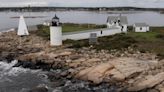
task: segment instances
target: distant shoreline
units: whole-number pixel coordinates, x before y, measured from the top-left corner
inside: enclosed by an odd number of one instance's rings
[[[46,16],[24,16],[24,18],[44,18],[48,16]],[[20,18],[20,16],[15,16],[13,17],[9,17],[12,18]]]
[[[72,10],[76,10],[81,11],[79,10],[84,11],[82,10],[89,11],[162,11],[163,13],[164,9],[164,8],[148,8],[132,7],[0,7],[0,11],[21,11],[26,12],[30,11],[31,12],[46,11],[65,11]]]

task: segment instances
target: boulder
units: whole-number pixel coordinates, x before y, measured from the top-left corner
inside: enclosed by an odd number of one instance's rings
[[[78,67],[81,63],[82,62],[71,62],[73,63],[69,63],[68,66],[74,68]]]
[[[102,62],[102,60],[98,58],[90,58],[90,59],[86,59],[85,61],[81,61],[82,65],[84,65],[85,67],[91,67],[97,65],[97,64]],[[84,60],[84,59],[83,60]]]
[[[115,69],[113,69],[107,73],[109,73],[109,76],[112,76],[110,77],[116,81],[124,81],[125,79],[125,75],[124,75],[119,71]]]
[[[28,91],[29,92],[48,92],[48,91],[47,87],[37,87],[35,88],[34,88]]]
[[[92,81],[93,83],[98,84],[102,82],[104,77],[105,77],[105,73],[109,70],[113,69],[114,68],[113,65],[112,65],[108,63],[102,63],[104,64],[100,64],[100,65],[88,68],[81,71],[75,76],[78,78],[84,80]]]
[[[149,69],[150,66],[149,65],[153,62],[144,61],[146,60],[141,60],[133,58],[128,58],[124,57],[122,58],[114,59],[108,62],[110,62],[113,66],[114,64],[115,69],[122,73],[126,78],[134,77],[140,73],[144,71]]]
[[[59,53],[59,56],[67,56],[72,54],[72,52],[68,51],[63,52]]]
[[[72,60],[72,62],[83,62],[87,60],[84,58],[79,58],[75,60]]]
[[[128,88],[128,91],[139,91],[144,89],[151,88],[159,84],[163,81],[164,81],[164,72],[163,72],[161,73],[160,73],[154,76],[147,76],[145,80],[141,82],[139,82],[139,83],[134,85],[134,86]]]
[[[17,60],[24,61],[30,61],[34,63],[38,60],[37,59],[41,57],[42,59],[41,55],[45,52],[39,52],[37,53],[33,53],[22,55],[18,57],[17,56]]]
[[[79,66],[79,65],[82,66],[86,66],[84,67],[88,66],[92,66],[96,64],[95,63],[102,61],[98,58],[84,59],[86,58],[78,58],[80,59],[73,60],[70,62],[68,62],[68,66],[75,68]]]
[[[156,89],[150,89],[148,90],[146,91],[148,92],[160,92]]]
[[[101,60],[100,58],[90,58],[92,59],[88,59],[87,62],[90,63],[102,61]]]
[[[70,58],[72,60],[76,60],[82,57],[78,55],[71,55]]]
[[[89,72],[94,68],[92,66],[91,68],[87,68],[83,70],[80,71],[75,77],[79,79],[86,80],[88,80],[87,76]]]
[[[77,77],[84,80],[88,80],[94,82],[92,83],[98,84],[102,82],[103,80],[103,78],[110,79],[114,79],[116,81],[123,81],[128,78],[132,78],[138,76],[140,72],[141,73],[149,69],[151,65],[155,65],[154,61],[149,61],[141,60],[133,58],[129,58],[123,57],[121,58],[113,59],[107,63],[102,63],[104,64],[97,65],[93,67],[90,67],[79,72],[76,76]],[[97,59],[90,59],[89,61],[91,62],[88,62],[88,60],[84,63],[84,65],[87,61],[87,64],[92,64],[93,66],[95,61],[96,62],[100,60],[96,58]]]
[[[164,80],[163,82],[155,87],[156,90],[157,88],[160,92],[164,92]]]
[[[160,90],[159,88],[160,92],[164,92],[164,88],[160,88]]]
[[[45,53],[43,50],[42,52],[32,53],[23,55],[18,57],[17,59],[21,61],[30,61],[34,63],[36,63],[38,61],[44,61],[44,63],[51,64],[54,62],[54,58],[57,57],[58,57],[58,55],[53,53]]]

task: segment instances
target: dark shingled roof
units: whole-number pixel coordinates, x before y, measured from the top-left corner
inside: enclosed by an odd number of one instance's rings
[[[137,27],[144,27],[147,26],[145,27],[149,26],[145,23],[135,23],[134,25]]]
[[[54,15],[53,19],[59,19],[56,15],[55,13],[55,17]]]
[[[128,24],[128,21],[126,16],[108,16],[107,21],[107,22],[112,23],[114,21],[118,21],[116,20],[120,19],[121,24]]]

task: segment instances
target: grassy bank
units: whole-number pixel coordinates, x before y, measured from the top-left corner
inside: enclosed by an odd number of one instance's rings
[[[148,52],[154,53],[157,54],[158,58],[163,59],[164,59],[164,27],[153,27],[150,32],[141,33],[131,32],[126,33],[128,34],[121,33],[123,34],[117,34],[112,36],[102,37],[98,38],[98,44],[93,45],[93,48],[99,50],[105,49],[110,51],[111,50],[115,49],[116,50],[126,50],[126,48],[131,47],[132,47],[137,50],[138,50],[143,53]],[[64,42],[67,43],[72,43],[72,48],[80,48],[86,46],[86,47],[91,45],[88,44],[88,40],[76,41],[68,40]]]
[[[154,53],[156,53],[160,58],[164,58],[164,27],[153,27],[150,32],[142,33],[129,32],[127,35],[133,38],[137,41],[136,46],[137,44],[137,50],[138,48],[141,52],[145,52],[148,51]]]
[[[150,32],[140,33],[133,32],[131,31],[126,34],[117,34],[112,36],[102,37],[98,38],[98,44],[93,45],[93,48],[99,50],[105,49],[108,50],[112,50],[114,49],[119,50],[123,50],[129,47],[132,47],[144,53],[145,52],[149,52],[157,54],[159,57],[160,58],[164,58],[164,27],[152,27],[151,29],[150,27]],[[70,24],[66,23],[68,24],[63,24],[63,32],[79,31],[84,30],[100,28],[104,28],[106,26],[102,25],[86,24]],[[68,40],[63,43],[70,44],[72,48],[77,48],[86,47],[90,46],[88,42],[90,41],[86,40],[76,41],[70,40]],[[49,27],[42,26],[38,26],[39,28],[39,32],[38,30],[37,34],[46,38],[47,39],[49,39]],[[132,28],[130,27],[129,27],[130,29]]]
[[[106,28],[106,25],[102,25],[90,24],[79,24],[67,23],[63,23],[62,26],[62,32],[67,32],[80,31],[92,29],[102,28]],[[41,36],[47,39],[49,39],[49,35],[50,35],[49,31],[50,33],[49,28],[48,26],[38,25],[38,29],[40,30],[37,31],[37,35]]]

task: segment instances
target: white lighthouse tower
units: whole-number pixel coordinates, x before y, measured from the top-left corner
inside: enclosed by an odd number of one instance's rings
[[[58,17],[55,15],[55,17],[53,17],[51,26],[50,27],[50,45],[53,46],[58,46],[62,45],[62,28]]]

